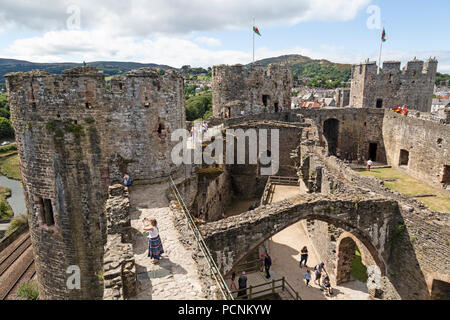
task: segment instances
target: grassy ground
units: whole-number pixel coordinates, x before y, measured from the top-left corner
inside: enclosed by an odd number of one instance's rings
[[[9,219],[13,217],[13,212],[11,208],[6,199],[11,196],[11,190],[7,188],[4,187],[0,187],[0,218],[1,220],[5,219]]]
[[[429,194],[437,196],[435,197],[422,197],[417,199],[423,203],[432,210],[440,212],[450,212],[450,198],[440,190],[431,187],[426,184],[411,177],[394,168],[382,168],[380,169],[373,169],[369,172],[365,171],[358,172],[364,176],[374,176],[381,179],[395,179],[395,181],[385,181],[384,184],[391,189],[399,192],[407,196],[413,196]]]
[[[8,146],[0,147],[0,173],[5,176],[12,179],[19,180],[21,179],[21,176],[19,166],[19,160],[17,150],[15,144],[13,144]]]
[[[361,255],[357,247],[355,250],[355,254],[354,258],[352,262],[352,266],[351,273],[354,277],[363,282],[366,282],[368,277],[367,272],[367,268],[362,264]]]

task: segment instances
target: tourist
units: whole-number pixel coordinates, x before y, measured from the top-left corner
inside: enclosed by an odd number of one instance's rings
[[[366,169],[367,171],[371,171],[371,166],[372,168],[373,163],[371,159],[370,158],[367,162],[367,166]]]
[[[225,212],[222,212],[222,219],[226,219],[227,218]]]
[[[306,286],[309,286],[309,283],[311,279],[311,273],[309,269],[307,269],[305,275],[304,273],[304,277],[306,284]]]
[[[144,227],[144,231],[149,231],[149,249],[148,256],[152,259],[152,263],[154,264],[158,263],[161,257],[161,256],[164,252],[161,240],[159,235],[159,231],[157,225],[157,220],[153,219],[144,218],[143,221],[144,225],[148,222],[150,223],[150,227]]]
[[[247,292],[246,287],[247,289],[247,277],[245,271],[243,271],[238,281],[239,288],[238,295],[236,296],[241,297],[242,295],[242,299],[248,299]]]
[[[264,272],[264,266],[265,256],[262,252],[260,255],[260,260],[259,262],[260,266],[259,270],[260,268],[260,272]]]
[[[320,264],[316,265],[314,269],[315,273],[315,280],[314,282],[318,284],[320,287],[320,282],[322,274],[324,270],[324,264],[322,261]]]
[[[272,264],[271,258],[267,253],[264,259],[264,262],[266,274],[266,277],[267,279],[271,278],[270,273],[270,268]]]
[[[339,151],[337,151],[336,156],[339,160],[341,157],[341,155]]]
[[[232,291],[234,291],[232,290],[237,291],[236,280],[235,282],[236,278],[235,280],[236,276],[236,274],[234,271],[231,276],[230,290]]]
[[[253,207],[254,205],[254,209],[255,209],[259,206],[258,202],[255,201]]]
[[[253,205],[250,205],[249,209],[247,210],[249,211],[253,211],[254,209]]]
[[[351,165],[353,160],[351,155],[350,156],[349,154],[348,161]]]
[[[132,185],[133,181],[133,179],[126,173],[124,173],[123,178],[123,182],[124,186],[128,187]]]
[[[299,266],[302,267],[302,263],[304,260],[304,266],[307,267],[306,262],[307,264],[308,255],[308,251],[306,246],[304,246],[301,250],[301,257]]]
[[[330,280],[328,275],[326,275],[324,276],[323,285],[324,289],[328,292],[329,295],[332,295],[332,290]]]

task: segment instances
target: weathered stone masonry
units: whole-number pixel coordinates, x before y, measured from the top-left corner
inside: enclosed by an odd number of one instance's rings
[[[375,62],[368,62],[352,66],[352,72],[350,102],[350,107],[361,108],[391,108],[398,105],[407,105],[409,109],[413,109],[426,112],[430,112],[433,93],[437,69],[437,60],[431,58],[426,61],[415,60],[409,61],[406,67],[402,70],[400,70],[401,63],[397,61],[385,61],[379,75],[377,72],[378,68]]]
[[[102,268],[103,245],[106,240],[106,224],[103,206],[106,200],[108,187],[111,183],[119,182],[123,172],[127,172],[136,180],[146,180],[167,175],[177,170],[170,158],[170,152],[174,143],[170,142],[170,133],[185,126],[185,116],[183,78],[174,71],[168,71],[163,75],[152,69],[147,68],[129,72],[125,77],[116,77],[111,80],[111,89],[107,88],[102,71],[91,67],[80,67],[63,71],[63,75],[53,75],[40,71],[7,74],[6,81],[11,109],[11,116],[16,135],[33,246],[36,258],[36,266],[40,297],[44,299],[95,299],[103,297],[103,287],[98,278]],[[68,290],[66,286],[66,270],[72,264],[81,268],[81,290]]]
[[[213,116],[216,118],[230,118],[240,116],[242,111],[246,114],[273,113],[280,112],[282,106],[286,111],[291,109],[292,72],[287,66],[273,65],[269,65],[267,69],[260,66],[254,66],[250,69],[242,65],[234,65],[232,66],[220,65],[213,67],[212,74],[213,104]]]

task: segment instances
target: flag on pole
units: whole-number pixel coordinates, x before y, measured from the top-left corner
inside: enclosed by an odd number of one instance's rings
[[[260,32],[258,28],[259,27],[253,26],[253,29],[254,33],[255,33],[260,36],[261,36]]]
[[[384,28],[383,27],[382,37],[381,38],[382,42],[386,42],[387,40],[387,36]]]

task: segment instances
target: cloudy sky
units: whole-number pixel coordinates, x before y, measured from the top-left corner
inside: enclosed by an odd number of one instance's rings
[[[36,62],[87,61],[109,60],[142,62],[164,64],[179,67],[186,64],[205,67],[217,64],[247,63],[252,61],[252,17],[263,35],[256,38],[256,59],[278,56],[284,54],[300,54],[316,58],[324,58],[335,62],[356,63],[366,59],[377,60],[381,33],[380,26],[384,23],[389,40],[384,45],[383,60],[400,60],[404,62],[415,57],[422,59],[436,56],[439,61],[439,72],[450,72],[450,43],[448,39],[450,2],[446,0],[431,0],[427,2],[416,0],[194,0],[62,0],[58,1],[42,0],[0,0],[0,57],[20,59]]]

